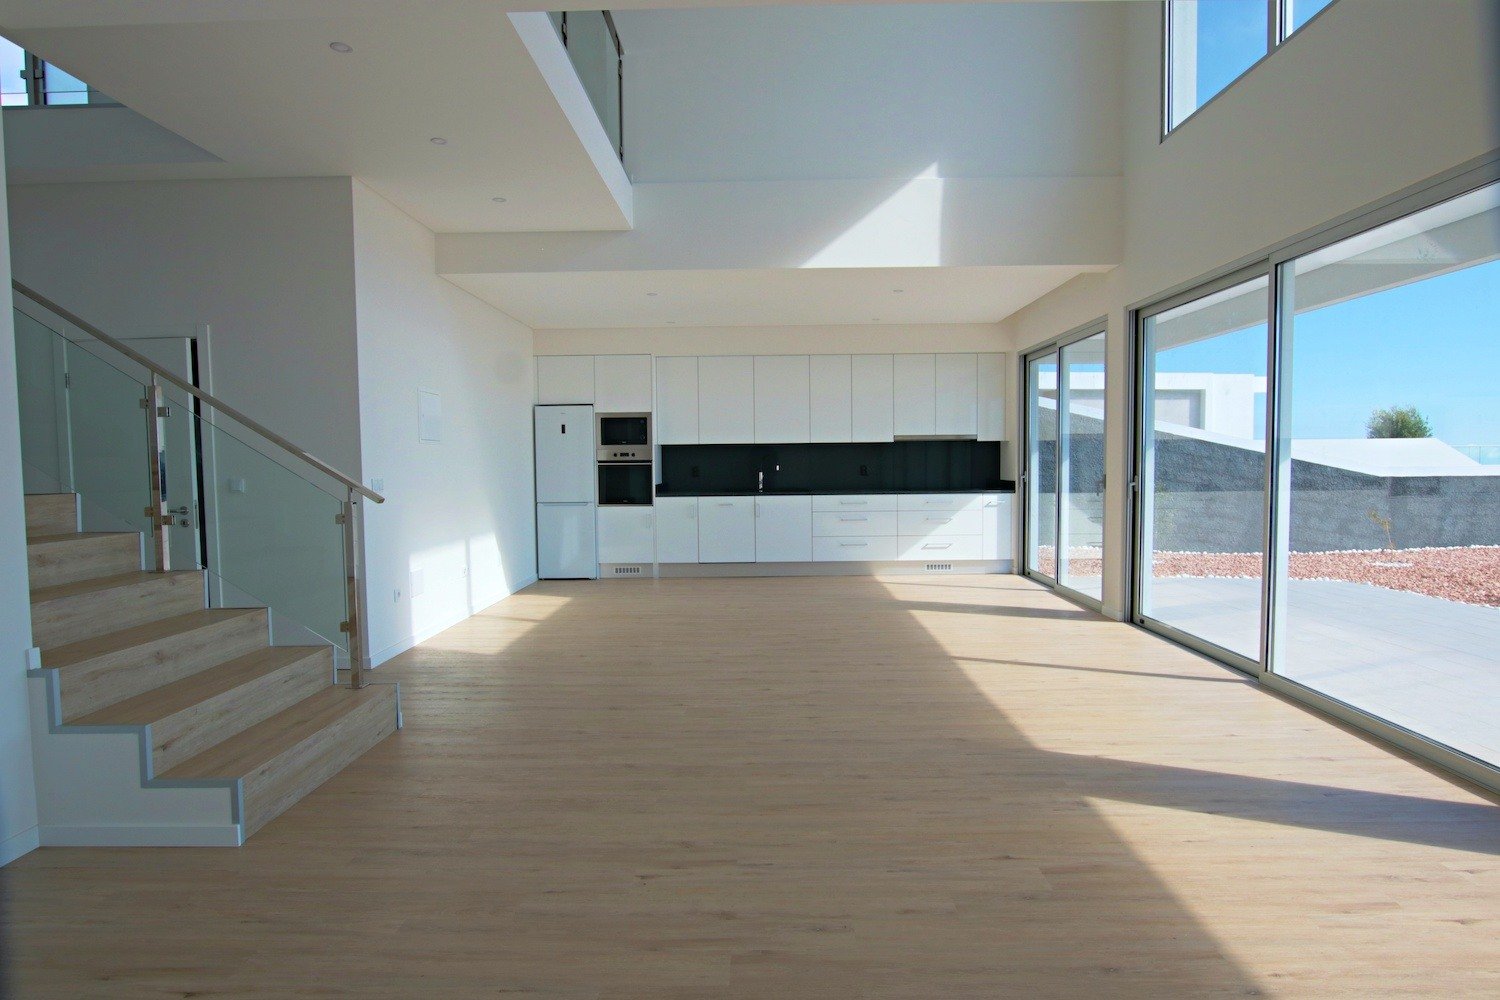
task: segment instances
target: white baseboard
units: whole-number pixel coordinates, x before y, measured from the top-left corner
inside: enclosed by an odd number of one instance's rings
[[[48,825],[40,827],[40,846],[47,847],[239,847],[243,842],[240,825],[204,825],[200,826],[178,825],[98,825],[84,826]]]
[[[490,596],[473,601],[474,611],[462,614],[445,623],[431,626],[413,633],[373,653],[369,659],[369,666],[373,668],[459,624],[481,611],[499,602],[537,582],[536,576],[516,581],[515,589],[507,590],[503,589]]]
[[[0,843],[0,868],[35,849],[40,846],[40,840],[39,827],[32,827],[27,830],[13,836]]]

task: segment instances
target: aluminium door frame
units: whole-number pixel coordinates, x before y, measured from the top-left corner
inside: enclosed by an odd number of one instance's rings
[[[1068,586],[1062,580],[1066,557],[1064,553],[1063,480],[1062,448],[1064,432],[1063,406],[1065,402],[1063,348],[1101,334],[1108,338],[1108,316],[1102,316],[1034,346],[1019,355],[1020,373],[1021,445],[1018,463],[1020,474],[1018,485],[1020,528],[1019,563],[1022,575],[1043,584],[1065,598],[1099,613],[1103,613],[1103,601]],[[1032,467],[1031,456],[1031,388],[1028,363],[1033,359],[1051,353],[1057,354],[1058,402],[1058,435],[1054,444],[1058,479],[1056,510],[1054,518],[1057,578],[1049,576],[1030,564],[1029,554],[1033,512],[1030,504]],[[1109,391],[1107,365],[1103,399],[1107,436]]]

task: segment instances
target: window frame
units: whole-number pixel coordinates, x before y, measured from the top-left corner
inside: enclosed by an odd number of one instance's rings
[[[1325,15],[1340,0],[1332,0],[1298,28],[1291,28],[1296,0],[1264,0],[1267,6],[1267,39],[1265,52],[1208,99],[1201,102],[1175,125],[1172,124],[1173,62],[1172,0],[1161,0],[1161,58],[1159,62],[1161,88],[1160,143],[1175,132],[1236,85],[1246,76],[1277,52],[1291,38]]]

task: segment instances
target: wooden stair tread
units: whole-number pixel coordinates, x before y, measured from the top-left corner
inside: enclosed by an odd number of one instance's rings
[[[240,656],[182,679],[109,706],[69,722],[78,725],[145,725],[165,718],[268,674],[325,652],[328,647],[318,646],[269,647]],[[333,676],[330,670],[329,681],[331,687]]]
[[[31,545],[41,545],[61,542],[101,538],[126,537],[139,538],[138,533],[122,532],[70,532],[64,533],[29,535],[26,542]]]
[[[357,691],[341,686],[331,687],[256,725],[216,745],[157,777],[165,779],[240,779],[372,700],[392,696],[392,689],[387,686],[371,686]]]
[[[43,666],[49,668],[61,668],[135,646],[155,641],[177,634],[189,632],[237,617],[262,613],[262,609],[245,609],[230,608],[201,610],[144,623],[70,643],[45,649],[43,653]]]
[[[32,603],[41,603],[52,600],[92,593],[163,579],[200,575],[202,570],[182,570],[163,573],[141,571],[90,579],[33,590],[31,594]]]

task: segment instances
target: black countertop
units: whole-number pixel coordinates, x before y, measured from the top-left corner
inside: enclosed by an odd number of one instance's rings
[[[957,489],[902,490],[890,489],[826,490],[767,490],[759,493],[752,491],[677,490],[658,486],[655,493],[657,497],[771,496],[886,495],[1015,493],[1014,481],[1002,481],[998,487],[990,489],[977,489],[973,488]]]

